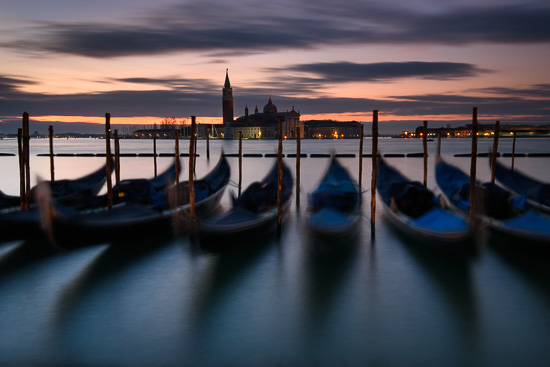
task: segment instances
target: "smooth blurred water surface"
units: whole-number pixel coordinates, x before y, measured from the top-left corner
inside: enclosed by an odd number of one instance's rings
[[[84,365],[89,366],[332,366],[336,365],[357,366],[546,366],[550,364],[550,267],[548,258],[522,255],[520,242],[516,252],[498,251],[498,244],[481,241],[479,257],[464,260],[450,259],[433,253],[399,236],[385,221],[381,207],[377,207],[375,239],[370,238],[370,200],[371,158],[363,158],[364,219],[359,237],[353,242],[322,245],[309,238],[304,228],[308,192],[315,187],[329,162],[327,158],[302,158],[301,164],[300,208],[294,203],[279,240],[272,236],[258,238],[254,246],[221,253],[203,252],[195,241],[184,235],[175,239],[163,234],[121,246],[102,244],[75,251],[56,253],[37,250],[36,244],[19,242],[0,243],[0,366]],[[105,157],[55,157],[56,179],[81,176],[102,165]],[[206,157],[206,141],[198,141],[197,177],[201,177],[215,166],[222,148],[227,153],[238,152],[238,141],[211,140],[209,161]],[[301,153],[359,153],[359,140],[302,140]],[[106,141],[91,139],[55,139],[55,153],[103,153]],[[121,178],[153,176],[153,157],[121,157]],[[35,155],[48,152],[48,140],[31,140],[31,168],[34,184],[38,177],[49,178],[49,158]],[[457,158],[454,154],[471,152],[471,142],[466,139],[446,139],[441,146],[444,157],[469,172],[470,158]],[[17,157],[1,157],[1,191],[18,194],[19,180]],[[243,186],[262,178],[274,162],[275,158],[243,158]],[[550,182],[550,158],[515,158],[516,168]],[[380,153],[421,153],[421,140],[380,139]],[[422,158],[388,158],[388,162],[410,177],[423,180]],[[517,139],[516,153],[550,152],[548,139]],[[276,153],[278,142],[244,140],[243,153]],[[151,140],[121,140],[121,153],[149,153],[153,149]],[[222,201],[222,209],[229,206],[229,191],[236,193],[234,183],[238,181],[238,158],[228,158],[232,169],[232,184]],[[435,142],[429,142],[428,187],[436,188],[433,172]],[[489,179],[487,158],[478,158],[478,178]],[[341,162],[357,177],[359,158],[341,158]],[[174,141],[158,140],[157,152],[173,153]],[[0,152],[17,152],[14,140],[0,140]],[[512,152],[512,139],[500,139],[500,153]],[[480,139],[478,152],[487,152],[493,144],[491,139]],[[284,154],[296,153],[296,141],[284,141]],[[158,157],[159,172],[171,162],[171,157]],[[295,173],[295,157],[284,159]],[[370,153],[371,140],[364,140],[364,153]],[[181,153],[188,152],[188,141],[181,140]],[[188,158],[182,158],[184,180]],[[498,158],[509,165],[511,158]]]

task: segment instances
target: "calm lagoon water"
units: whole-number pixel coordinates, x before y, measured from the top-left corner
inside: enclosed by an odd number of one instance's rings
[[[361,234],[354,241],[327,249],[312,241],[303,229],[307,195],[317,184],[329,161],[326,157],[301,159],[300,208],[294,203],[280,238],[257,238],[255,246],[222,253],[204,252],[188,237],[155,236],[121,247],[104,244],[62,253],[31,252],[28,242],[0,243],[0,366],[263,366],[444,366],[549,366],[550,362],[550,258],[522,255],[520,242],[517,252],[498,251],[498,244],[481,241],[479,256],[459,261],[439,256],[399,236],[386,222],[378,204],[375,239],[370,238],[370,158],[363,158],[364,218]],[[103,163],[104,157],[55,157],[56,179],[82,176]],[[206,160],[206,141],[198,141],[197,176],[202,177],[216,164],[222,148],[227,153],[237,153],[238,141],[210,141],[211,158]],[[359,140],[302,140],[302,153],[358,153]],[[55,140],[55,153],[102,153],[105,148],[105,140],[82,139]],[[150,177],[153,173],[153,158],[121,158],[121,178]],[[49,158],[35,155],[48,152],[48,140],[31,140],[33,182],[49,176]],[[19,192],[17,157],[0,157],[2,173],[0,190],[12,194]],[[273,158],[243,158],[243,186],[262,178],[274,162]],[[441,152],[450,161],[467,170],[471,159],[454,157],[454,153],[469,153],[471,141],[464,139],[444,139]],[[550,182],[550,158],[516,158],[516,168]],[[382,139],[379,143],[380,153],[414,153],[423,151],[420,140]],[[410,178],[422,179],[422,158],[387,158]],[[517,139],[516,152],[550,152],[549,139]],[[243,141],[243,153],[276,153],[277,141]],[[122,153],[152,152],[152,141],[121,140]],[[433,172],[435,143],[429,143],[429,188],[436,188]],[[487,158],[478,158],[478,177],[489,179]],[[17,152],[14,140],[0,140],[0,153]],[[358,177],[359,158],[342,158],[342,162]],[[158,152],[173,153],[174,141],[158,141]],[[512,152],[512,139],[500,139],[500,153]],[[238,180],[238,158],[230,158],[233,184]],[[296,152],[295,141],[284,141],[284,154]],[[479,140],[479,152],[489,151],[493,140]],[[229,206],[229,191],[238,191],[232,184],[222,201],[222,209]],[[159,157],[159,171],[171,162],[171,158]],[[188,141],[180,141],[181,152],[188,152]],[[366,138],[364,152],[370,154],[371,142]],[[295,158],[284,158],[291,168],[295,168]]]

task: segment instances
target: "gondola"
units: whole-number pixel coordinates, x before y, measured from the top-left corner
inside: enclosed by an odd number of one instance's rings
[[[198,232],[201,243],[207,247],[215,247],[229,245],[235,245],[256,240],[258,235],[261,236],[273,231],[278,221],[278,166],[277,161],[262,181],[251,183],[239,198],[232,197],[232,209],[218,216],[201,221],[198,226]],[[282,163],[282,208],[284,213],[288,211],[293,188],[293,176],[287,165]]]
[[[533,207],[547,213],[550,213],[550,184],[542,182],[526,175],[518,170],[512,170],[496,160],[495,169],[495,177],[501,184],[517,195],[525,195],[528,203]]]
[[[163,197],[163,191],[175,183],[176,168],[181,166],[179,159],[175,161],[156,177],[149,179],[126,179],[113,187],[113,201],[115,205],[123,203],[132,203],[149,204]],[[23,239],[44,237],[41,228],[39,208],[36,202],[26,211],[21,211],[19,206],[3,210],[0,214],[0,242]],[[108,203],[107,194],[93,196],[91,192],[80,195],[77,201],[77,196],[73,195],[73,200],[68,203],[62,200],[58,201],[58,196],[53,194],[56,185],[48,181],[44,181],[33,188],[33,198],[44,193],[44,188],[47,200],[51,200],[60,207],[69,208],[74,211],[96,210],[107,207]]]
[[[106,164],[95,171],[87,175],[77,179],[69,179],[57,180],[49,183],[51,190],[52,197],[57,201],[65,205],[73,207],[78,206],[89,197],[96,196],[106,182]],[[0,209],[2,212],[14,209],[20,206],[21,200],[19,196],[13,196],[0,192]],[[36,187],[31,188],[31,205],[34,204],[34,200]]]
[[[333,156],[327,169],[318,186],[308,197],[308,214],[307,223],[309,231],[315,236],[319,238],[331,240],[336,237],[341,239],[354,234],[357,230],[362,218],[362,194],[358,185],[347,170],[341,165],[337,158]]]
[[[137,178],[122,180],[112,188],[112,196],[113,204],[128,203],[135,203],[148,204],[158,196],[162,194],[167,188],[175,184],[176,176],[176,172],[181,169],[181,164],[179,159],[174,159],[172,164],[168,166],[165,170],[155,177],[147,179],[145,178]],[[108,206],[108,198],[107,193],[102,195],[92,196],[86,196],[85,200],[82,200],[78,206],[70,206],[74,209],[96,209]]]
[[[525,205],[524,197],[518,196],[496,184],[488,182],[482,184],[476,182],[476,202],[476,220],[489,226],[494,237],[500,240],[499,243],[513,244],[518,248],[524,249],[528,246],[535,249],[546,251],[550,251],[550,217],[534,210]],[[450,205],[456,210],[466,216],[470,210],[470,177],[458,168],[439,158],[435,170],[437,183]]]
[[[110,211],[105,208],[84,212],[79,212],[54,203],[50,206],[45,202],[42,218],[46,234],[52,243],[60,249],[69,249],[102,242],[114,243],[119,242],[127,242],[137,238],[159,234],[173,233],[175,224],[181,219],[185,220],[189,218],[190,203],[189,198],[189,182],[185,181],[177,184],[164,193],[159,193],[147,204],[136,202],[114,205]],[[216,208],[230,179],[230,168],[226,158],[222,155],[215,168],[202,179],[194,181],[195,201],[195,210],[197,215],[206,215]]]
[[[423,243],[436,249],[444,251],[469,253],[472,249],[472,230],[468,223],[463,217],[452,212],[443,206],[433,192],[424,186],[420,182],[411,180],[402,175],[399,171],[387,164],[383,157],[378,157],[377,190],[384,209],[385,217],[403,234],[419,243]]]

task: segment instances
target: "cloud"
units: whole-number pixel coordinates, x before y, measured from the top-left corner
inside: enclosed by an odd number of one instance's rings
[[[550,84],[537,84],[527,88],[507,88],[497,87],[480,89],[476,90],[481,92],[490,94],[507,95],[516,96],[537,98],[538,99],[543,98],[550,99]]]
[[[412,61],[408,62],[387,62],[362,64],[347,62],[323,63],[318,63],[295,65],[285,69],[294,71],[312,73],[318,75],[323,82],[331,83],[373,81],[409,78],[436,79],[440,80],[445,79],[455,79],[475,76],[481,73],[488,72],[488,70],[478,68],[474,65],[463,63],[441,62],[427,62]]]
[[[423,95],[393,96],[389,97],[394,100],[392,112],[398,115],[432,115],[461,114],[468,113],[474,106],[479,108],[480,115],[484,114],[494,116],[502,116],[502,120],[506,120],[514,116],[523,116],[528,117],[532,120],[543,121],[549,122],[549,116],[548,103],[546,100],[534,99],[526,99],[521,97],[509,96],[501,97],[495,96],[489,97],[485,96],[481,97],[477,97],[458,95],[427,94]]]
[[[214,84],[209,80],[197,78],[198,79],[188,79],[176,77],[158,78],[135,77],[133,78],[121,78],[111,79],[114,81],[134,84],[156,86],[162,86],[168,89],[177,90],[180,92],[188,91],[189,92],[196,93],[200,92],[209,93],[220,88],[219,84]]]
[[[39,26],[35,41],[17,40],[3,46],[102,58],[193,51],[224,53],[240,52],[253,52],[294,48],[318,48],[324,45],[415,44],[434,44],[454,45],[488,43],[550,43],[550,6],[543,2],[522,3],[517,5],[505,5],[495,4],[491,6],[473,5],[458,7],[441,3],[435,11],[429,11],[419,6],[396,6],[395,2],[389,3],[348,0],[343,7],[338,1],[270,1],[261,5],[254,1],[223,2],[211,1],[190,1],[141,18],[117,19],[111,23],[49,23]]]
[[[0,98],[6,98],[15,93],[17,93],[17,91],[20,86],[27,85],[35,84],[34,82],[26,80],[13,78],[0,75],[0,92],[2,95]]]
[[[400,116],[419,116],[419,120],[427,116],[468,115],[473,107],[478,107],[481,115],[502,116],[501,121],[508,121],[516,116],[524,116],[531,121],[548,121],[550,117],[548,106],[548,99],[550,92],[550,84],[539,84],[516,89],[495,87],[476,90],[478,97],[471,95],[471,90],[449,94],[395,95],[382,99],[329,97],[319,94],[303,97],[309,88],[315,88],[314,82],[306,78],[303,85],[290,78],[272,86],[268,81],[269,89],[239,88],[235,91],[235,116],[243,115],[246,104],[252,111],[256,105],[261,109],[271,94],[280,111],[289,110],[293,107],[304,115],[327,114],[369,114],[375,109],[380,110],[382,114]],[[151,116],[174,116],[180,119],[191,115],[202,116],[221,116],[221,92],[218,86],[205,85],[183,78],[127,78],[115,80],[151,86],[152,90],[124,90],[105,92],[57,95],[25,92],[16,87],[33,82],[0,75],[0,90],[8,91],[6,98],[0,98],[0,110],[5,117],[20,116],[25,110],[32,116],[60,115],[65,116],[101,116],[108,111],[114,117]],[[476,67],[468,66],[456,68],[466,74]],[[352,74],[340,77],[347,80],[352,79]],[[293,87],[297,90],[295,94],[287,94]],[[158,90],[159,85],[164,87]]]

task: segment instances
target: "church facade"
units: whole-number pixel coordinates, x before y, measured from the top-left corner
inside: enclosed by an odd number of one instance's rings
[[[299,131],[300,138],[304,138],[304,123],[300,121],[300,114],[293,107],[291,111],[283,112],[279,112],[271,97],[260,113],[256,106],[254,114],[249,114],[248,106],[246,106],[244,115],[233,120],[233,98],[231,85],[229,81],[228,73],[226,70],[226,77],[224,85],[222,89],[222,104],[224,124],[224,138],[238,138],[240,132],[245,139],[278,139],[279,135],[279,120],[282,120],[282,128],[283,138],[293,139],[296,138]]]

